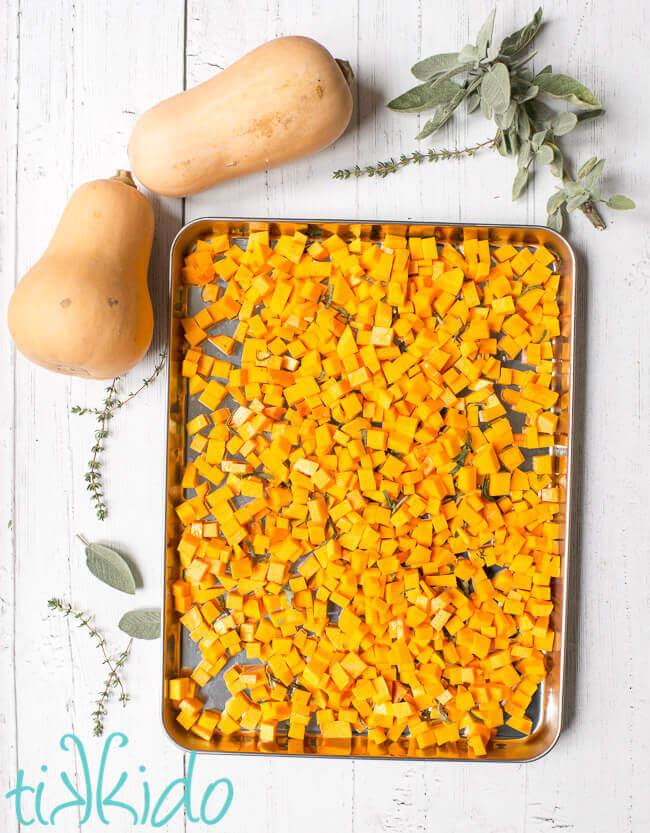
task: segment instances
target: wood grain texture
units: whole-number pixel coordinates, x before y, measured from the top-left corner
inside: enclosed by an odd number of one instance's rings
[[[608,159],[604,191],[630,193],[640,207],[631,214],[606,213],[610,230],[598,234],[576,216],[569,235],[579,258],[578,503],[581,531],[573,554],[566,729],[552,753],[532,766],[221,757],[200,759],[196,772],[198,788],[222,774],[232,778],[236,797],[222,828],[237,833],[281,833],[307,827],[314,833],[453,830],[458,833],[638,832],[650,825],[648,702],[648,471],[650,459],[650,335],[650,217],[644,195],[650,191],[645,155],[650,109],[643,85],[650,66],[647,46],[648,8],[644,0],[553,0],[545,5],[536,61],[575,75],[591,87],[607,108],[607,116],[567,137],[570,158],[578,164],[594,151]],[[232,182],[183,202],[153,197],[157,223],[150,280],[158,324],[149,356],[122,384],[127,393],[150,371],[164,342],[169,244],[183,219],[216,215],[445,220],[540,223],[554,180],[542,170],[517,204],[509,201],[513,164],[487,151],[473,159],[406,169],[394,177],[334,182],[330,172],[357,162],[364,164],[414,150],[421,118],[388,112],[383,103],[413,83],[408,69],[418,58],[468,43],[492,5],[485,0],[431,3],[422,0],[100,0],[8,0],[0,17],[0,294],[3,316],[13,284],[39,256],[73,187],[126,165],[126,143],[135,118],[158,100],[202,81],[268,38],[290,34],[311,35],[353,65],[355,109],[351,126],[335,144],[315,157]],[[110,515],[103,524],[96,520],[83,483],[94,426],[92,418],[70,416],[72,403],[99,404],[103,385],[51,375],[16,357],[3,326],[0,335],[0,644],[4,672],[0,687],[0,794],[6,793],[19,766],[35,777],[42,762],[61,770],[71,758],[56,747],[63,732],[75,730],[86,739],[95,762],[101,746],[90,738],[89,711],[104,676],[96,651],[83,633],[47,613],[46,600],[57,593],[94,612],[116,649],[123,644],[114,623],[132,602],[97,584],[86,572],[74,532],[121,547],[139,563],[143,586],[137,604],[156,604],[160,596],[165,389],[160,381],[112,423],[104,476]],[[151,783],[162,785],[183,774],[188,759],[163,736],[158,713],[159,655],[154,645],[136,644],[126,677],[133,700],[124,712],[114,704],[106,727],[130,735],[129,767],[145,763]],[[459,147],[491,136],[490,126],[476,115],[455,119],[432,144]],[[497,35],[526,23],[537,5],[528,0],[498,7]],[[0,796],[0,829],[18,831],[14,814]],[[177,819],[166,828],[174,833],[194,827]]]
[[[15,399],[13,368],[13,347],[7,328],[3,326],[0,330],[0,429],[0,573],[0,653],[4,672],[0,692],[0,748],[4,751],[5,763],[0,769],[0,792],[3,796],[9,788],[18,763],[18,741],[16,715],[15,641],[16,624],[15,608],[15,457],[14,453]],[[16,263],[16,184],[18,163],[18,117],[19,97],[20,25],[17,2],[8,2],[2,7],[1,29],[5,36],[0,39],[0,106],[5,114],[0,123],[0,304],[4,313],[11,294]],[[0,810],[0,816],[8,833],[18,830],[17,820]]]

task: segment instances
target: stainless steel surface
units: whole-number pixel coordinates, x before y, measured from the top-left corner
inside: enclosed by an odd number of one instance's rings
[[[335,755],[369,758],[403,757],[408,758],[522,762],[538,759],[553,747],[561,731],[563,699],[566,631],[567,583],[571,543],[571,458],[573,423],[575,285],[575,257],[565,238],[546,227],[461,224],[249,219],[245,218],[203,218],[187,224],[175,238],[170,254],[170,295],[168,404],[163,639],[162,720],[167,733],[182,748],[205,752],[234,752],[254,754]],[[368,742],[365,736],[355,736],[348,745],[326,740],[309,731],[303,742],[280,738],[272,744],[260,744],[255,732],[219,738],[207,742],[184,730],[175,720],[176,711],[166,696],[167,680],[178,675],[183,666],[192,667],[200,657],[192,641],[185,636],[173,607],[170,586],[181,575],[176,550],[180,527],[174,508],[181,498],[180,482],[186,454],[185,426],[189,406],[185,379],[180,375],[184,340],[180,319],[200,306],[200,289],[185,287],[181,281],[181,267],[189,246],[204,233],[227,233],[233,238],[246,238],[251,231],[268,229],[272,238],[298,230],[315,237],[337,232],[344,240],[360,234],[363,239],[379,240],[389,229],[394,234],[426,236],[434,233],[438,240],[462,243],[464,229],[475,229],[480,237],[495,245],[535,246],[543,244],[558,253],[560,281],[559,296],[561,335],[554,340],[555,365],[554,388],[560,392],[561,411],[555,438],[556,484],[560,488],[561,510],[558,520],[561,526],[562,575],[551,584],[554,610],[551,621],[557,635],[553,651],[548,656],[549,673],[532,701],[528,714],[533,721],[533,732],[525,738],[505,728],[491,744],[486,757],[476,759],[468,753],[466,742],[421,750],[407,736],[388,750]],[[219,674],[200,693],[210,707],[221,708],[228,694]]]

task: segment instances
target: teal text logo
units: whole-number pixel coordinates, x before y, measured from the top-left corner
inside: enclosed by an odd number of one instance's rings
[[[124,771],[110,779],[107,774],[107,765],[130,741],[124,733],[116,732],[106,737],[95,777],[93,777],[83,742],[75,734],[65,734],[60,741],[61,750],[77,754],[81,787],[77,790],[66,771],[60,771],[59,777],[65,791],[65,800],[55,804],[47,801],[48,766],[41,766],[42,778],[36,783],[29,783],[22,768],[18,771],[15,785],[4,797],[13,802],[16,817],[21,825],[60,826],[69,828],[73,819],[81,824],[94,820],[107,825],[113,823],[119,826],[129,816],[132,824],[157,828],[163,827],[176,815],[185,815],[187,822],[212,826],[222,820],[230,807],[234,793],[231,781],[223,777],[209,783],[201,793],[193,787],[196,753],[189,754],[185,776],[172,781],[161,789],[155,789],[144,776],[147,768],[143,765],[138,766],[138,775]]]

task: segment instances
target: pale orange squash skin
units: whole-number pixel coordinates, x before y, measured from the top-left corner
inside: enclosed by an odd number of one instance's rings
[[[304,37],[283,37],[263,44],[208,81],[162,102],[143,114],[134,127],[129,145],[129,160],[135,175],[148,189],[167,196],[182,197],[199,192],[231,179],[262,170],[317,152],[336,140],[348,126],[354,103],[348,83],[340,67],[325,48],[312,39]]]
[[[9,329],[19,351],[31,361],[55,372],[89,378],[108,379],[126,372],[142,358],[148,349],[153,334],[153,312],[147,284],[147,274],[154,229],[153,211],[147,198],[134,187],[115,180],[97,180],[82,185],[70,198],[50,244],[41,258],[19,282],[10,301],[8,313]]]

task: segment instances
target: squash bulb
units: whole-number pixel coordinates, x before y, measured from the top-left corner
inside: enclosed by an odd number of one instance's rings
[[[42,257],[20,280],[10,300],[8,315],[9,329],[18,350],[31,361],[55,372],[95,379],[108,379],[124,373],[137,364],[147,351],[153,334],[153,312],[147,284],[147,274],[154,229],[153,210],[147,198],[138,191],[129,171],[119,171],[115,177],[85,183],[72,194],[50,243]]]

